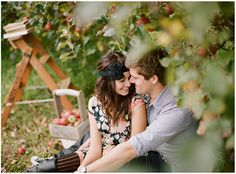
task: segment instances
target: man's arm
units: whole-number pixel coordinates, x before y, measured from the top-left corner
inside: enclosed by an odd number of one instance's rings
[[[114,171],[118,169],[126,163],[135,158],[136,156],[136,151],[132,145],[128,142],[123,142],[125,143],[122,143],[113,148],[110,152],[101,158],[85,167],[87,168],[87,172],[101,172]]]

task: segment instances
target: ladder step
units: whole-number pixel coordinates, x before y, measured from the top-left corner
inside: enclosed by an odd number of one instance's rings
[[[67,89],[69,86],[71,82],[70,77],[62,80],[58,83],[58,87],[61,89]]]
[[[31,90],[44,89],[48,89],[48,87],[46,86],[31,86],[23,88],[26,90]]]
[[[41,57],[40,56],[39,62],[43,65],[44,64],[49,60],[50,56],[47,54],[45,55]]]
[[[15,102],[15,104],[18,104],[16,105],[21,104],[26,104],[39,103],[49,102],[53,102],[55,100],[53,99],[40,99],[42,100],[37,100],[23,101]],[[14,103],[8,103],[5,105],[10,106]]]

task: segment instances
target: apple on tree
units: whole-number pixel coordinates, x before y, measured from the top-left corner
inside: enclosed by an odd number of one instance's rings
[[[48,21],[45,26],[45,30],[48,32],[51,28],[51,24],[50,21]]]
[[[197,48],[197,52],[199,56],[203,58],[207,56],[207,49],[202,46],[200,46]]]
[[[174,10],[171,4],[167,4],[165,7],[165,11],[167,15],[170,15],[174,13]]]
[[[139,26],[144,25],[150,23],[150,20],[146,17],[143,15],[136,21],[136,26],[139,27]]]

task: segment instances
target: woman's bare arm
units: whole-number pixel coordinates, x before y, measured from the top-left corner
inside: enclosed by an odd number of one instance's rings
[[[96,121],[93,115],[89,114],[90,130],[90,137],[91,135],[90,141],[90,145],[89,150],[85,158],[81,164],[80,167],[87,165],[92,162],[100,158],[101,158],[102,154],[102,140],[101,135],[98,130]]]
[[[131,115],[131,136],[135,135],[142,132],[146,129],[147,125],[147,121],[146,110],[144,102],[141,102],[139,103],[133,107],[132,106]]]

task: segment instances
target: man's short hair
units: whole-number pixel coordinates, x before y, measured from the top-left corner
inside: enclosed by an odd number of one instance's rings
[[[159,82],[164,85],[165,83],[165,67],[162,66],[160,62],[160,60],[168,55],[168,54],[164,49],[160,48],[155,48],[146,54],[136,63],[128,66],[128,68],[138,68],[138,72],[141,76],[142,74],[146,80],[150,79],[153,75],[157,75],[158,79]]]

